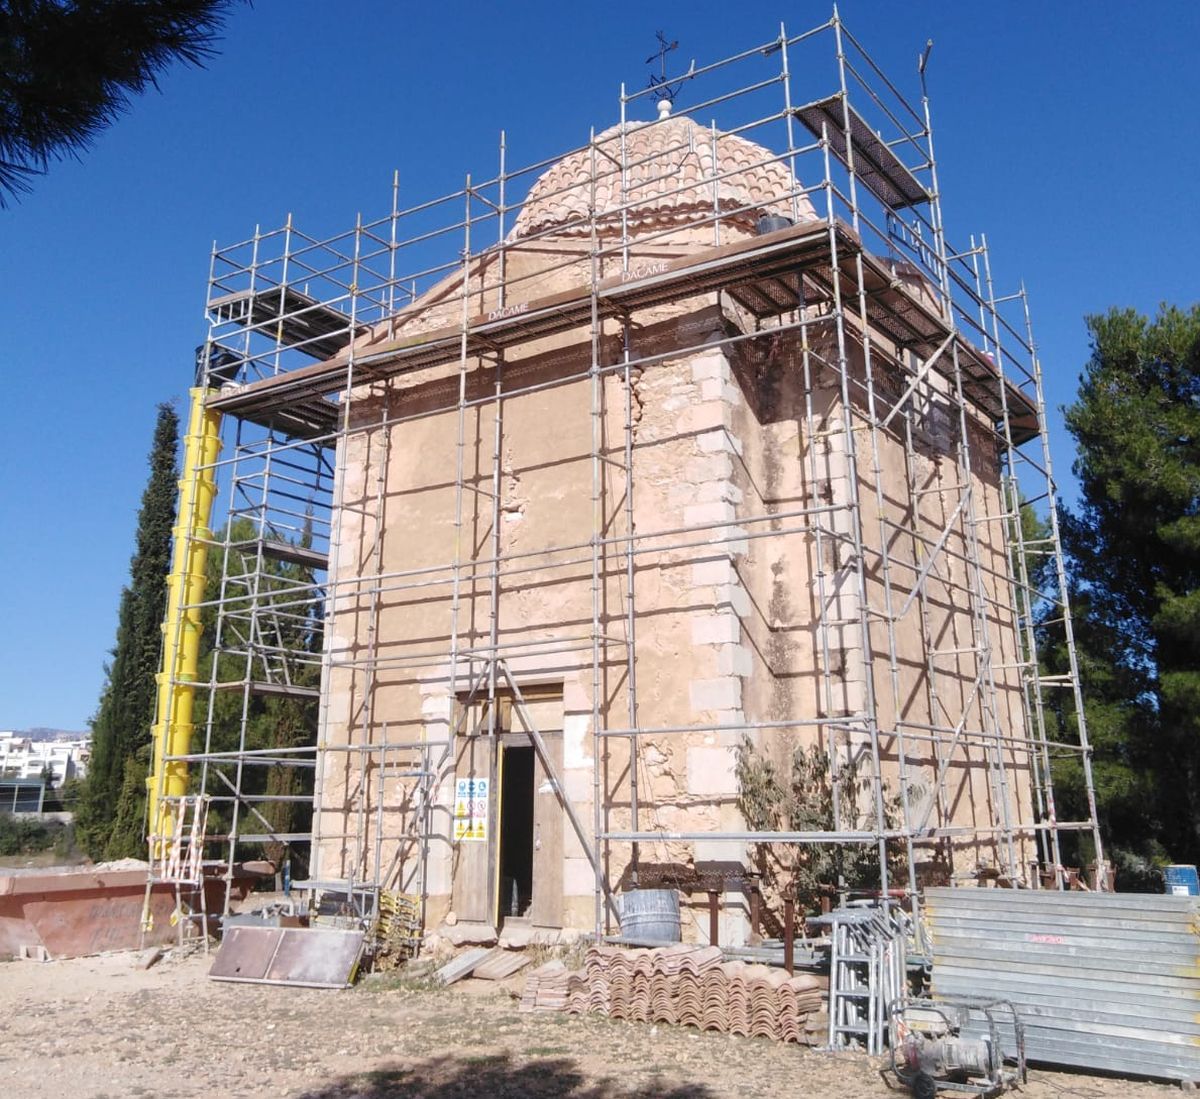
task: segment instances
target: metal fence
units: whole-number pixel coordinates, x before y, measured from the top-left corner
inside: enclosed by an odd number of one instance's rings
[[[935,1000],[1006,999],[1013,1003],[1025,1024],[1027,1055],[1031,1061],[1177,1080],[1200,1080],[1200,898],[1162,895],[1074,893],[992,889],[930,889],[925,898],[933,952],[933,993]]]

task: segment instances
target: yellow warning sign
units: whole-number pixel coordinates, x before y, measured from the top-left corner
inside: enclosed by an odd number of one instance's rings
[[[489,812],[489,780],[461,778],[456,780],[454,821],[453,826],[453,837],[455,841],[471,841],[478,842],[487,840],[487,824]]]
[[[471,820],[467,818],[456,818],[454,822],[454,841],[486,841],[487,837],[486,822],[482,820]]]

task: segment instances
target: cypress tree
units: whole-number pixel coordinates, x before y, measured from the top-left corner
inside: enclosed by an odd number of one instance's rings
[[[147,773],[161,645],[177,493],[179,420],[171,405],[160,404],[149,461],[150,472],[139,510],[135,552],[131,560],[130,583],[121,593],[116,640],[97,712],[92,721],[92,756],[77,827],[78,840],[92,858],[124,856],[139,850],[146,792],[143,784],[127,781],[129,774]]]

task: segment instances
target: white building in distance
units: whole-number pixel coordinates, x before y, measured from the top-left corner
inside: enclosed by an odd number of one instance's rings
[[[48,767],[53,777],[53,785],[60,785],[69,779],[85,777],[90,750],[90,737],[43,741],[20,735],[16,732],[0,730],[0,777],[19,778],[39,778]]]

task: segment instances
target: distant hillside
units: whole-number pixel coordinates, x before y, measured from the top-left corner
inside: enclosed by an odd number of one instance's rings
[[[89,731],[67,730],[43,727],[35,727],[22,730],[13,730],[16,736],[38,741],[47,741],[59,739],[81,739],[89,735]]]

